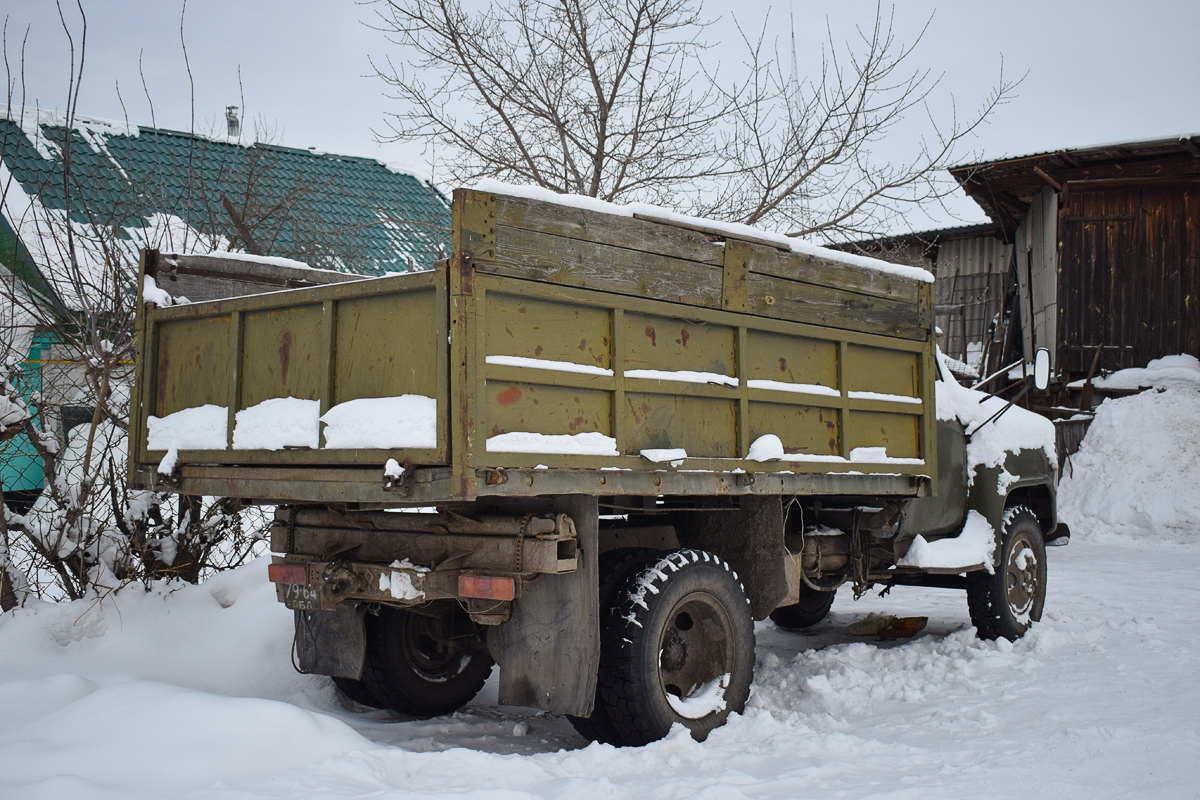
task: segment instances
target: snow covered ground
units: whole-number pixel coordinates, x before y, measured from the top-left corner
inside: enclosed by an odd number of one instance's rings
[[[497,705],[494,679],[468,708],[448,718],[414,723],[346,707],[326,679],[295,674],[290,666],[291,614],[276,602],[262,561],[203,584],[168,593],[128,591],[100,604],[43,605],[0,617],[0,798],[506,798],[953,798],[1200,797],[1200,645],[1194,612],[1200,605],[1200,529],[1196,483],[1200,394],[1177,389],[1114,401],[1100,415],[1064,486],[1064,510],[1075,533],[1070,547],[1049,550],[1049,592],[1044,620],[1017,644],[976,639],[961,592],[906,588],[856,602],[841,594],[830,617],[807,635],[790,635],[760,623],[756,680],[748,709],[701,744],[681,732],[641,749],[586,745],[562,717]],[[849,635],[845,627],[870,613],[929,616],[929,625],[912,640],[884,643]],[[1116,442],[1138,418],[1141,438]],[[1137,515],[1130,507],[1168,512]]]

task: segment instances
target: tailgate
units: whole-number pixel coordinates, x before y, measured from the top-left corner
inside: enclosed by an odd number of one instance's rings
[[[139,356],[130,423],[130,477],[156,470],[166,475],[185,464],[304,466],[384,464],[389,459],[423,465],[447,465],[449,458],[446,430],[448,379],[445,270],[419,273],[162,308],[146,304],[139,305]]]

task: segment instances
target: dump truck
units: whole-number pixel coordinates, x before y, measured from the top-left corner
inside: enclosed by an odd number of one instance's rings
[[[1045,543],[1064,542],[1069,532],[1056,518],[1053,428],[1039,416],[955,384],[936,353],[931,277],[926,271],[817,248],[752,228],[693,219],[648,206],[616,206],[495,183],[453,193],[451,252],[431,270],[369,279],[283,268],[255,288],[240,260],[144,252],[139,286],[138,355],[130,427],[129,483],[145,489],[274,506],[269,577],[295,617],[294,657],[299,670],[329,676],[351,701],[426,718],[462,708],[498,666],[498,701],[566,714],[584,737],[625,746],[653,742],[678,722],[700,739],[746,703],[753,677],[755,623],[770,618],[784,630],[802,631],[824,618],[839,587],[933,586],[963,589],[980,636],[1016,638],[1040,617],[1046,589]],[[235,295],[224,297],[211,288],[235,272]]]

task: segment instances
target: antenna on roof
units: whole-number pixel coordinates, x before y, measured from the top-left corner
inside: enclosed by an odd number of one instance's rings
[[[226,107],[227,134],[229,138],[238,138],[240,135],[240,122],[238,116],[238,107],[232,105]]]

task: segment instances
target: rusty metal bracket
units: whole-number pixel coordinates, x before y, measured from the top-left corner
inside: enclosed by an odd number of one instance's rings
[[[297,510],[295,506],[291,506],[289,510],[287,522],[287,532],[286,537],[287,553],[291,553],[295,552],[295,526]]]
[[[415,468],[411,457],[405,459],[402,465],[402,473],[399,478],[392,478],[385,475],[383,480],[382,489],[405,497],[412,496],[415,480]]]
[[[930,327],[933,323],[932,294],[932,284],[928,283],[921,283],[918,288],[918,303],[917,324],[921,327]]]

